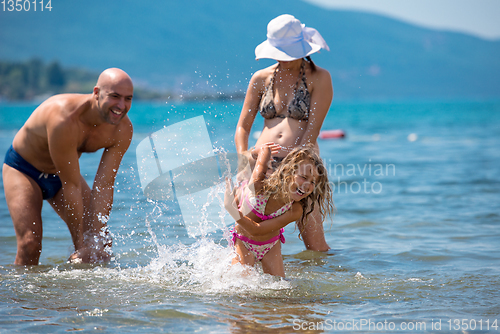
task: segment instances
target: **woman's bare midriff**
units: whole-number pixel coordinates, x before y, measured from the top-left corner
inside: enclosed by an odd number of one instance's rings
[[[264,127],[260,136],[256,144],[256,146],[271,142],[278,144],[284,148],[275,156],[279,157],[283,157],[300,144],[307,127],[307,121],[300,121],[288,117],[286,118],[277,118],[265,120]]]

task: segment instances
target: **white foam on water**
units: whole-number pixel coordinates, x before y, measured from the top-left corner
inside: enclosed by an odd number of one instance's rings
[[[150,259],[137,264],[134,268],[121,268],[118,261],[117,267],[105,266],[94,266],[82,264],[72,265],[70,270],[68,263],[54,268],[43,274],[48,279],[64,280],[78,285],[95,286],[119,286],[123,283],[153,285],[161,289],[166,289],[173,292],[205,295],[210,294],[238,295],[247,293],[260,295],[270,291],[292,289],[292,282],[263,273],[259,263],[254,267],[232,264],[235,253],[231,245],[229,229],[225,226],[222,240],[209,236],[201,236],[192,244],[183,244],[180,240],[176,243],[162,244],[168,240],[158,238],[151,226],[165,214],[164,207],[156,205],[146,217],[146,225],[150,240],[144,239],[142,246],[153,246]],[[207,222],[199,221],[200,228]]]
[[[205,294],[210,293],[231,293],[246,291],[254,291],[287,289],[291,287],[289,282],[277,278],[263,273],[260,269],[239,265],[230,265],[235,254],[231,247],[218,244],[207,238],[202,238],[190,246],[181,243],[168,247],[159,247],[158,256],[154,259],[144,269],[155,276],[159,283],[166,279],[170,282],[174,281],[178,289]]]
[[[236,291],[256,291],[260,290],[290,288],[289,282],[284,281],[270,275],[264,274],[261,270],[239,264],[231,265],[235,253],[231,245],[229,229],[224,228],[224,238],[227,243],[227,247],[206,236],[202,236],[194,243],[190,245],[185,245],[180,242],[170,246],[159,244],[151,226],[147,222],[148,230],[157,249],[157,256],[144,269],[160,282],[167,278],[170,284],[173,280],[179,289],[194,291],[201,293],[232,293]],[[199,222],[201,230],[206,223],[205,218]],[[162,211],[153,210],[156,215]],[[222,211],[224,203],[220,203]]]

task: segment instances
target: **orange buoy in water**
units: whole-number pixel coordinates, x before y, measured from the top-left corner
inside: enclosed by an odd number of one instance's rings
[[[319,137],[321,139],[338,139],[343,138],[345,137],[345,133],[344,131],[340,129],[335,129],[337,130],[324,130],[320,132]]]

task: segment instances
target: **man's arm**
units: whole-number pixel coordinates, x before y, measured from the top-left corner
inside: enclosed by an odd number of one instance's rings
[[[76,249],[83,245],[83,215],[84,209],[82,195],[82,190],[79,163],[79,155],[77,150],[78,144],[78,134],[81,132],[77,125],[65,119],[57,113],[52,113],[51,119],[47,125],[47,134],[49,153],[62,183],[62,195],[64,206],[60,209],[64,211],[59,213],[68,226]]]
[[[90,215],[87,229],[92,231],[93,234],[99,234],[103,232],[103,227],[105,227],[111,211],[113,203],[114,185],[116,175],[123,157],[130,145],[133,132],[133,128],[129,119],[125,117],[120,125],[120,129],[116,132],[119,136],[113,145],[104,149],[94,181],[91,193],[90,204]]]

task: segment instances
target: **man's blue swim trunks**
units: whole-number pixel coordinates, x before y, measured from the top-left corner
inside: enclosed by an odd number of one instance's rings
[[[59,176],[52,174],[43,173],[38,170],[32,165],[28,162],[15,151],[11,145],[9,149],[6,154],[4,162],[6,164],[30,177],[38,184],[42,191],[43,199],[49,199],[54,197],[62,186]]]

